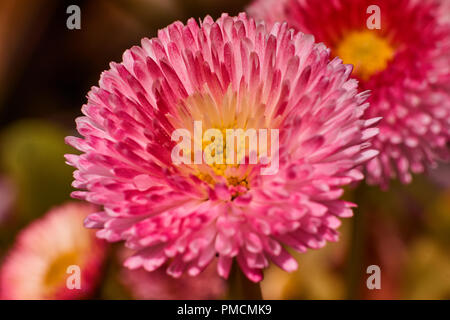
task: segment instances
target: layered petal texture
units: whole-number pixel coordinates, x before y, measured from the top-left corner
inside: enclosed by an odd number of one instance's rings
[[[227,278],[232,262],[236,261],[249,279],[258,283],[270,261],[287,271],[295,271],[298,262],[287,252],[288,248],[301,252],[322,247],[329,241],[337,241],[340,218],[351,217],[353,204],[342,200],[343,186],[364,178],[358,168],[377,154],[369,142],[379,132],[375,126],[380,118],[362,119],[367,106],[368,92],[358,92],[357,81],[349,78],[353,68],[337,58],[330,60],[329,50],[322,44],[316,44],[312,36],[290,30],[286,24],[274,24],[271,28],[242,14],[235,18],[224,13],[216,22],[209,16],[198,23],[191,18],[186,24],[177,22],[159,31],[156,38],[142,40],[142,44],[125,51],[122,63],[111,63],[111,69],[102,74],[98,87],[93,87],[82,110],[84,116],[77,119],[77,128],[82,137],[67,137],[66,142],[81,151],[81,155],[66,155],[67,162],[76,168],[74,186],[79,189],[72,196],[103,206],[104,210],[89,216],[85,222],[87,227],[100,229],[96,236],[111,241],[125,240],[125,245],[136,252],[124,262],[131,269],[141,268],[151,272],[163,266],[169,275],[178,278],[184,274],[197,275],[216,259],[218,275]],[[177,163],[172,162],[172,151],[178,143],[171,138],[175,129],[183,129],[193,134],[193,121],[201,121],[204,129],[266,129],[279,131],[279,147],[271,163],[264,162],[214,165]],[[274,162],[278,162],[278,169],[269,174],[260,174]]]

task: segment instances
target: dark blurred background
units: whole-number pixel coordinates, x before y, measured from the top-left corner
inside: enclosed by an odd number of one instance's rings
[[[243,10],[248,1],[242,0],[218,0],[214,1],[202,0],[107,0],[73,1],[49,0],[30,1],[24,0],[3,0],[0,4],[0,42],[2,49],[0,55],[0,90],[1,112],[0,123],[2,127],[16,120],[27,117],[39,117],[65,124],[72,124],[74,116],[78,115],[80,107],[85,101],[85,96],[91,85],[96,85],[101,71],[107,69],[110,61],[121,61],[121,56],[124,50],[134,45],[140,45],[140,38],[156,36],[157,30],[176,20],[185,21],[191,17],[204,17],[207,13],[216,18],[223,12],[235,14]],[[65,11],[70,4],[77,4],[81,9],[81,30],[69,30],[66,26],[66,21],[69,16]]]

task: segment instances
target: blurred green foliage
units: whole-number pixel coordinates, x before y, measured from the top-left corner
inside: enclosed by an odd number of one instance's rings
[[[22,120],[12,124],[1,132],[0,141],[0,160],[1,170],[15,182],[19,191],[15,217],[23,224],[43,214],[52,207],[68,199],[70,195],[73,169],[65,164],[63,156],[66,153],[71,153],[75,151],[64,143],[65,131],[51,122],[40,120]]]

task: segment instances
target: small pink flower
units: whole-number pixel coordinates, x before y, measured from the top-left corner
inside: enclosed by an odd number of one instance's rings
[[[411,173],[421,173],[428,167],[436,167],[436,160],[450,160],[450,46],[449,1],[421,0],[330,0],[317,1],[313,0],[256,0],[248,9],[249,13],[257,19],[264,19],[272,24],[276,21],[285,21],[296,30],[314,35],[320,41],[331,48],[332,54],[355,66],[353,74],[360,82],[363,89],[371,91],[370,106],[365,113],[364,118],[384,117],[379,126],[381,132],[374,140],[374,147],[380,151],[380,155],[366,164],[367,182],[387,188],[390,178],[398,177],[403,183],[409,183],[412,178]],[[368,30],[367,21],[374,11],[366,12],[370,5],[377,5],[380,10],[380,29]]]
[[[262,271],[271,261],[288,272],[297,269],[296,260],[286,251],[286,245],[302,253],[309,248],[317,249],[338,238],[337,229],[342,218],[351,216],[353,204],[340,200],[343,186],[364,177],[356,168],[377,154],[370,146],[370,139],[379,132],[373,126],[379,119],[362,120],[368,92],[358,93],[356,80],[350,80],[351,66],[343,65],[339,59],[329,60],[329,51],[323,44],[315,44],[313,37],[289,30],[286,24],[276,24],[270,29],[243,14],[233,18],[225,14],[215,22],[209,16],[198,24],[191,18],[186,25],[177,22],[159,31],[157,39],[142,39],[142,46],[125,51],[122,64],[111,63],[111,69],[102,73],[99,88],[94,87],[88,95],[88,102],[82,109],[85,116],[77,119],[77,129],[85,138],[68,137],[66,141],[81,151],[81,155],[66,155],[68,163],[76,167],[74,186],[84,190],[75,192],[73,196],[104,206],[104,211],[88,216],[86,227],[100,228],[96,235],[110,241],[126,240],[126,246],[137,252],[124,263],[130,269],[143,268],[150,272],[168,264],[167,273],[178,279],[185,272],[192,276],[197,275],[216,259],[218,274],[227,278],[234,258],[249,279],[256,282],[262,280]],[[279,171],[272,175],[261,175],[262,163],[212,166],[205,164],[174,164],[170,155],[176,143],[170,137],[176,128],[192,131],[193,121],[202,121],[205,128],[279,129]]]
[[[86,204],[70,203],[53,209],[42,218],[37,220],[20,232],[14,245],[6,257],[0,270],[0,298],[9,300],[28,299],[34,300],[47,299],[77,299],[86,297],[94,289],[101,272],[101,267],[105,253],[105,243],[95,237],[94,233],[82,227],[82,222],[86,215],[94,211],[94,207]],[[69,266],[78,266],[80,271],[80,288],[69,288],[67,284],[68,278],[76,273]]]

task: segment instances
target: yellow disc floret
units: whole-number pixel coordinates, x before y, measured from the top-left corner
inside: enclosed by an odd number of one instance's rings
[[[71,252],[68,252],[55,257],[54,261],[49,266],[44,279],[44,283],[49,290],[52,290],[58,285],[67,277],[67,272],[66,274],[67,268],[71,265],[75,265],[79,264],[79,254],[75,251]]]
[[[366,81],[372,75],[385,69],[395,53],[395,51],[389,40],[379,35],[374,31],[368,30],[364,30],[362,31],[353,31],[344,36],[336,48],[336,55],[342,59],[344,63],[350,64],[354,64],[354,72]]]

